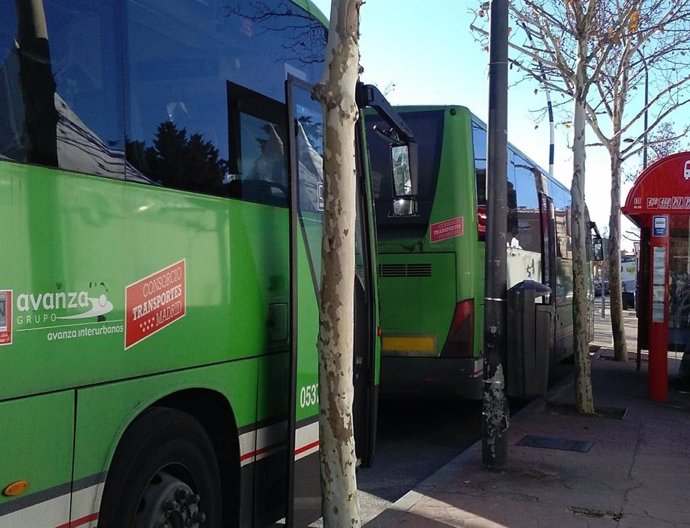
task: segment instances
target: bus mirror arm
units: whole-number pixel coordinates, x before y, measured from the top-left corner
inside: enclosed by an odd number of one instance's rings
[[[402,118],[393,108],[385,97],[377,87],[358,82],[356,89],[356,101],[359,108],[371,107],[385,120],[387,124],[393,128],[399,140],[404,143],[410,143],[415,141],[413,134]]]

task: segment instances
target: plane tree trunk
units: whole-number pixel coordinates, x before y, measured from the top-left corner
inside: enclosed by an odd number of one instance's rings
[[[358,109],[355,98],[356,83],[359,75],[359,15],[361,0],[332,0],[330,25],[326,56],[326,67],[321,83],[313,91],[322,104],[325,112],[324,195],[325,212],[322,251],[322,278],[319,337],[320,453],[323,520],[326,528],[361,527],[355,470],[356,460],[353,426],[353,363],[355,248],[355,196],[356,174],[355,151],[355,125],[358,118]]]

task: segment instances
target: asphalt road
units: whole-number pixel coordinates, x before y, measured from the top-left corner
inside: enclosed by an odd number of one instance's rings
[[[357,476],[363,523],[374,517],[475,442],[481,438],[481,402],[437,401],[391,399],[380,401],[378,431],[375,459],[372,467],[360,469]]]

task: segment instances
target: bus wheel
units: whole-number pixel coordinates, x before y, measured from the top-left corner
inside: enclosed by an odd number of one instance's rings
[[[116,451],[115,456],[107,477],[99,517],[98,528],[151,528],[164,527],[221,528],[221,489],[218,465],[212,444],[199,422],[185,412],[164,408],[153,408],[135,420],[128,429]]]

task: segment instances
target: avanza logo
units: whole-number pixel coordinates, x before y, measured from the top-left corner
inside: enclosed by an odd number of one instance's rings
[[[113,310],[113,305],[104,294],[97,297],[90,297],[87,291],[71,292],[64,292],[27,293],[17,294],[16,299],[17,325],[26,324],[52,322],[59,320],[68,320],[92,318],[104,315]],[[78,313],[70,313],[70,311],[78,311]]]

